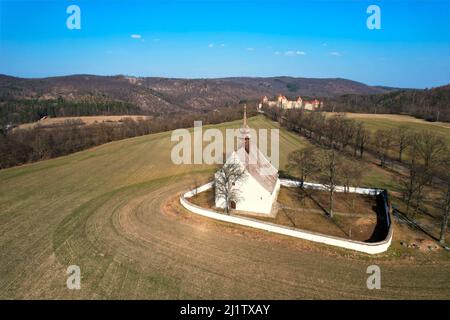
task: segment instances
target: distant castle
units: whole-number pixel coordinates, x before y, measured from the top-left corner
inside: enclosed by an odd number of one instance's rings
[[[262,100],[260,106],[265,105],[272,107],[277,107],[283,109],[301,109],[313,111],[319,109],[323,108],[323,102],[316,99],[309,101],[304,101],[300,96],[294,101],[288,100],[284,95],[279,95],[275,101],[269,100],[266,95]]]

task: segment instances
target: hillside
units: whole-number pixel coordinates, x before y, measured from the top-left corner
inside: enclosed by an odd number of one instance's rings
[[[406,114],[431,121],[441,121],[450,122],[450,85],[424,90],[400,90],[391,92],[372,95],[351,94],[347,94],[337,97],[331,97],[325,100],[325,107],[327,111],[346,112],[379,113]]]
[[[111,143],[63,157],[0,171],[0,292],[0,298],[43,299],[266,299],[334,298],[353,299],[385,298],[398,299],[449,299],[449,259],[438,259],[434,253],[402,257],[403,248],[399,245],[399,228],[394,231],[396,245],[384,255],[371,257],[333,249],[297,239],[213,221],[184,212],[177,203],[177,197],[183,191],[194,186],[196,182],[208,180],[214,171],[214,166],[175,166],[170,161],[170,131]],[[288,153],[309,144],[305,139],[280,129],[281,164],[285,166]],[[367,265],[378,264],[383,272],[383,290],[367,290]],[[82,275],[81,290],[67,290],[65,284],[67,279],[66,268],[73,264],[80,266]],[[254,117],[249,120],[251,128],[272,128],[278,125],[261,117]],[[214,126],[220,129],[241,126],[241,120]]]
[[[320,79],[304,78],[282,77],[260,78],[238,77],[236,78],[208,79],[194,79],[190,80],[182,79],[152,78],[145,78],[138,82],[153,89],[178,104],[196,108],[213,105],[220,105],[224,103],[235,103],[241,100],[258,100],[265,95],[271,96],[281,94],[292,97],[299,96],[325,97],[336,96],[343,94],[372,94],[388,92],[393,89],[373,87],[354,81],[343,79]]]
[[[33,79],[26,79],[0,75],[0,124],[33,122],[46,115],[55,116],[121,115],[126,114],[141,114],[157,116],[172,113],[189,113],[195,111],[205,111],[236,104],[243,100],[258,100],[265,95],[271,96],[282,94],[292,97],[298,96],[331,97],[346,94],[376,94],[390,92],[390,88],[371,87],[361,83],[344,79],[318,79],[283,77],[259,78],[187,79],[152,78],[141,78],[121,76],[107,76],[79,75]]]

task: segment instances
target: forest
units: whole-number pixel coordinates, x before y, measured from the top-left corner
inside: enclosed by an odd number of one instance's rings
[[[67,120],[61,125],[53,126],[37,126],[27,129],[16,129],[0,132],[0,169],[65,155],[109,142],[138,136],[181,128],[191,128],[195,120],[201,120],[205,124],[215,124],[235,120],[242,118],[242,106],[237,106],[225,108],[220,112],[214,111],[181,115],[174,117],[170,115],[164,115],[150,119],[136,119],[126,118],[119,122],[103,122],[86,125],[80,120]],[[249,110],[249,116],[256,114],[256,110]],[[78,111],[75,107],[74,112]]]
[[[379,94],[370,95],[352,94],[347,94],[336,97],[328,98],[324,98],[324,105],[325,111],[370,113],[379,114],[385,113],[390,114],[405,114],[430,121],[435,121],[450,122],[450,85],[426,90],[402,90]]]
[[[2,103],[0,109],[0,124],[2,128],[9,124],[13,124],[35,122],[45,116],[52,117],[69,117],[99,115],[139,115],[144,114],[143,110],[130,103],[118,101],[98,100],[87,100],[67,101],[60,97],[56,99],[41,100],[37,99],[17,99],[7,100]]]
[[[436,133],[431,130],[413,130],[405,126],[399,126],[393,129],[379,129],[374,132],[367,129],[363,123],[349,118],[342,114],[336,114],[330,117],[320,112],[305,112],[301,110],[281,110],[277,108],[267,108],[264,114],[287,129],[307,138],[316,148],[301,149],[289,155],[291,164],[298,169],[300,181],[306,181],[314,171],[319,172],[331,194],[330,199],[333,199],[333,191],[336,185],[350,186],[359,184],[363,169],[350,160],[372,161],[373,158],[381,168],[393,174],[399,187],[397,191],[402,201],[402,209],[407,217],[414,220],[418,213],[429,215],[430,204],[442,214],[440,240],[443,244],[450,213],[450,151],[445,136]]]

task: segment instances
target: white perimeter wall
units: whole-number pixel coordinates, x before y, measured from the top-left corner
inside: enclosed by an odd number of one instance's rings
[[[393,233],[392,226],[389,227],[388,235],[385,240],[374,243],[369,243],[345,239],[302,230],[260,221],[255,219],[227,215],[197,206],[186,200],[198,193],[205,191],[213,187],[214,182],[210,182],[198,188],[185,193],[180,198],[180,203],[188,210],[194,213],[207,217],[218,220],[237,224],[281,234],[298,238],[334,246],[371,254],[377,254],[387,251],[391,243]],[[361,194],[376,195],[382,191],[381,189],[358,188],[350,188],[350,192],[353,192]],[[281,185],[288,187],[294,187],[299,185],[298,181],[284,179],[280,179]],[[309,183],[305,183],[304,186],[326,190],[326,188],[322,185]],[[336,191],[344,191],[344,187],[338,187]]]
[[[377,195],[384,190],[380,189],[363,188],[353,187],[349,187],[348,190],[349,193],[354,193],[368,195]],[[280,179],[281,185],[287,187],[298,187],[302,184],[301,183],[300,181],[291,180],[287,179]],[[313,189],[327,191],[328,189],[323,184],[313,183],[304,182],[304,187],[309,189]],[[346,189],[342,186],[336,186],[335,188],[335,192],[344,192],[345,190]]]

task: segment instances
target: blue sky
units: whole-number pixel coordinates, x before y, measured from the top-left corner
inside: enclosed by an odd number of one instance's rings
[[[58,0],[12,1],[0,0],[0,73],[24,77],[40,77],[84,73],[106,75],[122,74],[140,76],[156,76],[193,78],[239,76],[276,76],[280,75],[323,78],[332,77],[346,78],[374,85],[422,88],[450,84],[450,0],[354,0],[282,1],[218,0],[138,1]],[[69,30],[66,26],[66,8],[73,3],[81,8],[81,30]],[[367,7],[376,3],[381,9],[381,30],[370,30],[366,27]]]

